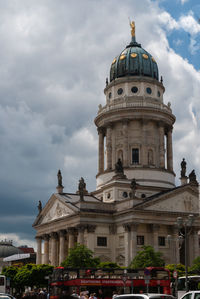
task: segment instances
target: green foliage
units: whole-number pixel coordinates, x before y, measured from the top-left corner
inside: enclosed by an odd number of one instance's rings
[[[176,264],[169,264],[164,267],[170,271],[171,280],[174,281],[173,275],[173,271],[176,270],[178,274],[178,277],[186,275],[185,274],[185,265],[178,263],[180,264],[174,265]]]
[[[78,244],[76,244],[75,247],[69,250],[69,253],[66,259],[61,264],[61,266],[65,267],[78,268],[88,268],[95,268],[99,267],[100,262],[99,258],[94,258],[93,256],[93,252],[84,245]]]
[[[111,262],[101,262],[98,267],[101,268],[121,268],[117,263]]]
[[[49,276],[52,272],[53,270],[53,266],[43,264],[39,265],[31,264],[26,264],[25,266],[19,267],[14,267],[10,266],[3,269],[2,274],[5,275],[10,278],[11,286],[12,288],[16,288],[18,290],[24,290],[24,287],[27,286],[32,287],[30,288],[37,287],[47,287],[48,282],[45,278],[45,276]]]
[[[132,261],[129,267],[135,269],[139,268],[143,268],[152,266],[155,267],[160,267],[164,266],[165,263],[163,258],[162,257],[162,253],[160,252],[155,252],[152,246],[142,246],[143,250],[139,251]]]
[[[195,258],[192,265],[189,269],[189,273],[192,274],[199,274],[200,272],[200,256],[196,257],[198,258]]]
[[[5,276],[10,278],[10,287],[12,288],[16,288],[17,286],[14,279],[16,274],[17,274],[19,268],[17,267],[11,266],[7,266],[9,267],[4,267],[2,271],[2,275],[6,275]]]

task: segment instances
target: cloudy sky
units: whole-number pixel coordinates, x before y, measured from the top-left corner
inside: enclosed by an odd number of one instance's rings
[[[85,178],[88,191],[95,190],[95,176],[97,172],[97,134],[93,120],[96,115],[99,104],[106,104],[103,92],[113,58],[120,53],[131,40],[130,30],[128,18],[136,20],[136,40],[157,59],[160,73],[163,77],[166,90],[165,95],[165,103],[171,102],[173,111],[177,118],[173,133],[174,147],[174,168],[177,174],[177,184],[179,184],[180,164],[182,157],[186,157],[188,173],[194,168],[200,180],[200,140],[199,136],[200,118],[200,68],[199,64],[200,38],[200,7],[199,0],[162,0],[158,1],[142,0],[73,0],[0,0],[0,171],[0,239],[13,239],[15,245],[35,246],[34,236],[35,232],[32,228],[32,224],[37,214],[37,204],[40,199],[44,205],[52,193],[56,190],[58,169],[61,169],[66,192],[75,192],[81,175]]]

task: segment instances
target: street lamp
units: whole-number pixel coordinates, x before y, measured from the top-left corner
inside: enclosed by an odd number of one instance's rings
[[[179,232],[181,236],[185,241],[185,280],[186,292],[190,291],[189,290],[188,279],[188,237],[191,231],[191,228],[194,221],[194,215],[191,215],[191,213],[184,221],[182,217],[178,217],[177,219],[177,223],[179,231]],[[181,230],[182,228],[184,231],[183,233]]]

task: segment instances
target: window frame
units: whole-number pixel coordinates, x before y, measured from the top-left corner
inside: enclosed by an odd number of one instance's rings
[[[104,236],[97,236],[97,246],[100,247],[107,247],[108,245],[108,238]],[[102,242],[99,243],[100,239],[101,241],[105,240],[105,245],[103,244],[104,245],[99,244]],[[102,243],[104,243],[103,241]]]

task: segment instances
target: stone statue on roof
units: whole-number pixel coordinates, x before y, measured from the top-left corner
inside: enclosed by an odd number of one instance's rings
[[[132,191],[132,198],[134,198],[136,193],[137,185],[136,180],[134,177],[131,181],[130,187]]]
[[[186,164],[187,164],[185,160],[185,159],[184,157],[181,163],[181,177],[183,177],[181,178],[186,177]]]
[[[194,168],[189,175],[189,183],[193,185],[198,185],[198,183],[196,179],[196,176]]]
[[[62,184],[62,175],[60,170],[59,169],[57,174],[58,180],[58,185],[59,187],[63,187]]]
[[[40,200],[39,199],[38,207],[37,205],[38,210],[38,214],[40,214],[42,210],[42,204]]]
[[[83,177],[81,177],[81,179],[79,181],[79,185],[78,186],[80,197],[80,201],[83,201],[84,199],[84,193],[86,190],[86,184]]]
[[[115,165],[115,173],[120,174],[124,174],[124,171],[122,162],[120,158],[119,158],[116,164]]]

